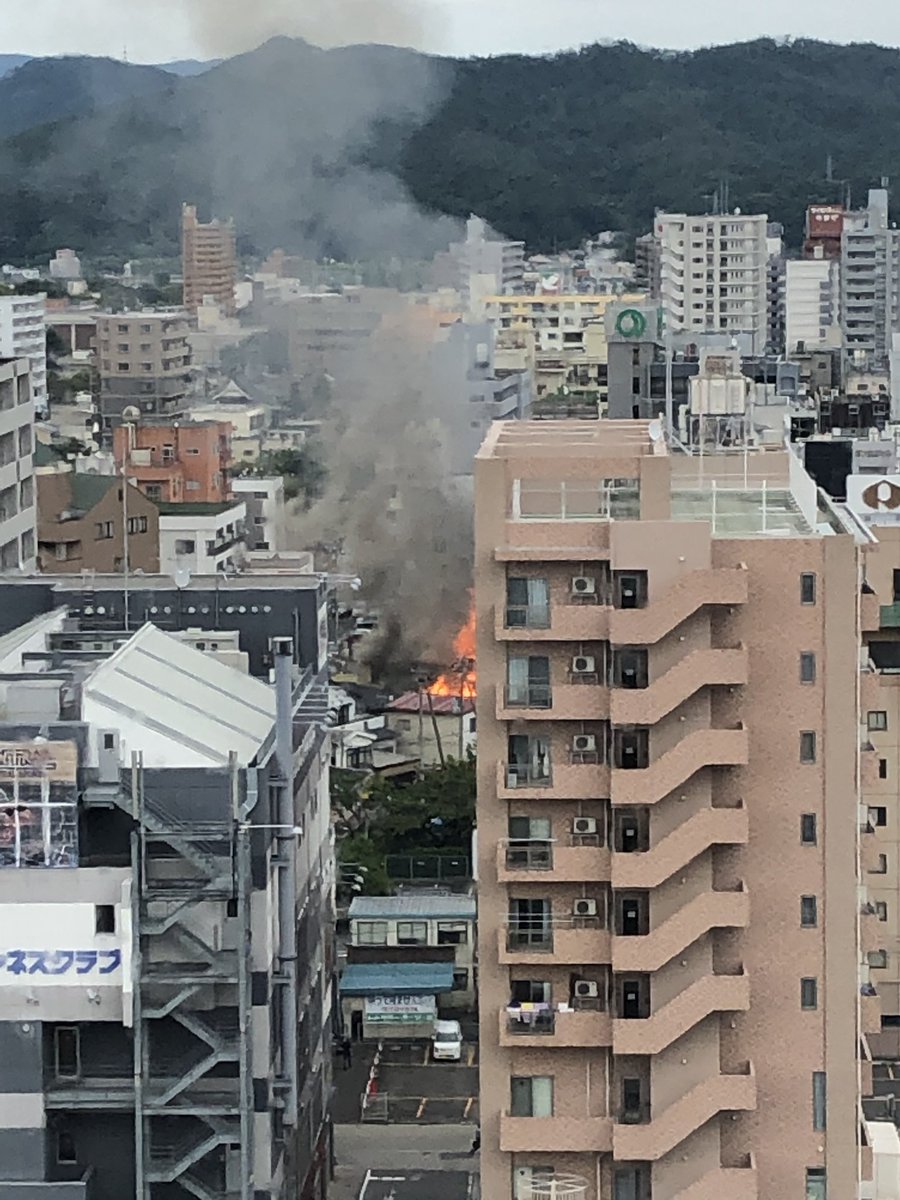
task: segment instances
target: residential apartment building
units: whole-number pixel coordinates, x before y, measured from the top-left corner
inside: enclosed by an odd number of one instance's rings
[[[183,410],[191,381],[191,354],[188,338],[190,327],[187,315],[183,310],[152,311],[97,314],[96,357],[100,380],[99,407],[105,431],[110,431],[121,423],[125,409],[135,409],[143,416],[150,415],[172,417]],[[104,432],[107,441],[111,441],[111,432]]]
[[[787,261],[785,265],[785,349],[788,356],[799,347],[803,350],[826,348],[837,349],[841,344],[841,283],[840,260],[826,256],[823,247],[816,247],[817,252],[810,258]]]
[[[185,203],[182,214],[182,265],[184,285],[184,305],[189,312],[196,315],[198,309],[209,298],[218,305],[226,316],[235,316],[236,252],[234,221],[214,220],[206,224],[199,222],[196,207]]]
[[[460,293],[465,308],[485,293],[515,294],[524,291],[525,255],[525,242],[509,241],[492,235],[485,221],[472,214],[467,221],[465,241],[451,244],[449,251],[450,270],[449,281]]]
[[[117,467],[150,499],[168,504],[190,503],[222,504],[230,499],[231,425],[226,421],[206,421],[165,423],[151,421],[118,426],[113,432],[113,449]]]
[[[249,551],[276,552],[285,549],[286,517],[284,483],[283,478],[265,478],[250,476],[231,480],[231,484],[235,499],[246,504],[246,544]]]
[[[765,214],[745,215],[737,210],[733,213],[698,216],[659,212],[655,218],[654,235],[659,246],[660,294],[667,328],[672,332],[709,332],[750,335],[752,353],[762,353],[766,347],[769,312],[768,296],[769,290],[767,232],[768,219]]]
[[[47,376],[45,315],[46,294],[0,296],[0,359],[26,359],[30,365],[34,410],[44,417],[49,411]]]
[[[47,574],[79,573],[83,571],[110,573],[124,571],[126,563],[130,572],[157,573],[160,568],[159,509],[135,487],[116,476],[81,473],[70,471],[37,474],[38,549],[40,570]],[[123,486],[128,488],[123,498]]]
[[[276,686],[247,676],[154,627],[102,634],[58,612],[41,617],[6,637],[1,651],[6,705],[0,733],[0,917],[0,1036],[8,1101],[0,1115],[0,1195],[67,1200],[153,1200],[183,1194],[206,1200],[319,1200],[326,1192],[330,1153],[329,1126],[333,880],[329,822],[327,750],[312,670],[295,669],[291,641],[274,644]]]
[[[36,520],[34,466],[33,462],[35,406],[33,396],[30,363],[26,359],[11,360],[0,357],[0,573],[16,570],[33,570],[36,560],[35,532]]]
[[[877,762],[859,743],[860,527],[821,496],[790,451],[670,455],[655,425],[637,421],[503,423],[493,428],[476,461],[476,600],[478,639],[478,853],[482,1191],[496,1200],[561,1196],[594,1200],[729,1200],[800,1196],[856,1196],[859,1158],[870,1169],[858,1108],[858,1071],[871,1088],[871,1059],[860,1065],[860,1036],[881,1026],[867,955],[877,948],[874,920],[859,886],[858,859],[871,860],[873,838],[859,812],[858,763],[866,780]]]
[[[884,189],[871,189],[866,209],[844,211],[841,247],[841,308],[845,360],[873,369],[887,367],[893,332],[900,327],[900,232],[890,227],[888,192]]]
[[[161,572],[180,578],[183,572],[200,575],[214,575],[220,572],[232,573],[242,565],[247,553],[246,533],[247,505],[242,501],[232,500],[219,503],[159,503],[159,559]]]

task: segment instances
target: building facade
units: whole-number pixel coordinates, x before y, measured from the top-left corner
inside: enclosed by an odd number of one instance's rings
[[[207,224],[201,223],[198,219],[196,206],[184,204],[182,219],[182,253],[185,308],[194,315],[209,296],[215,302],[226,316],[235,316],[236,253],[234,222],[214,220]]]
[[[247,505],[237,500],[216,504],[184,503],[159,505],[159,556],[161,573],[172,575],[185,571],[199,575],[214,575],[218,572],[234,572],[243,562],[247,552],[246,535]]]
[[[788,261],[785,265],[785,348],[788,355],[797,349],[810,350],[824,347],[835,349],[841,346],[841,288],[840,260],[825,256],[824,248],[818,247],[818,254],[810,258]]]
[[[855,1196],[862,1131],[858,1113],[858,1030],[878,1028],[878,1011],[866,956],[873,930],[858,890],[860,831],[857,784],[860,558],[856,527],[830,507],[788,451],[671,457],[655,427],[635,421],[497,425],[476,460],[475,582],[478,636],[479,974],[483,1193],[497,1200],[563,1195],[594,1200],[814,1196]]]
[[[99,407],[106,441],[111,442],[113,428],[121,424],[125,409],[135,409],[143,416],[151,415],[171,417],[183,411],[191,380],[191,353],[188,338],[190,326],[184,310],[149,311],[98,314],[96,318],[96,358],[100,381]]]
[[[231,485],[235,498],[246,505],[246,542],[248,551],[278,552],[286,548],[286,515],[283,478],[262,478],[253,476],[233,479]]]
[[[150,421],[118,426],[113,432],[113,451],[118,469],[150,499],[164,503],[223,504],[230,498],[231,425],[227,422],[214,421],[164,423]]]
[[[46,294],[0,296],[0,359],[26,359],[30,365],[34,410],[44,417],[50,411],[48,398],[45,315]]]
[[[6,360],[0,357],[0,572],[34,569],[36,559],[36,511],[33,457],[35,408],[32,387],[30,364],[26,359]]]
[[[892,333],[900,324],[900,233],[889,226],[889,193],[884,189],[871,189],[866,209],[846,211],[843,215],[841,250],[841,307],[845,361],[871,368],[886,368],[891,347]]]
[[[136,488],[128,484],[127,498],[122,496],[123,484],[122,478],[65,471],[37,475],[38,545],[40,571],[47,574],[76,574],[86,570],[107,573],[124,571],[127,557],[128,570],[156,574],[159,570],[159,509]]]
[[[737,210],[733,213],[698,216],[658,212],[654,225],[654,234],[659,247],[660,293],[667,329],[673,332],[709,332],[750,335],[752,353],[763,353],[768,335],[769,295],[767,228],[767,215],[744,215]]]

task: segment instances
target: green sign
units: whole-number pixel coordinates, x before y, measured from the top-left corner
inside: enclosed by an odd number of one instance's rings
[[[625,338],[640,338],[646,333],[647,323],[645,315],[637,309],[631,308],[624,310],[618,315],[615,326],[616,333]]]

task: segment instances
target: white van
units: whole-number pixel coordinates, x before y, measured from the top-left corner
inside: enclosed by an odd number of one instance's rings
[[[460,1061],[462,1052],[462,1035],[459,1021],[453,1020],[436,1020],[432,1043],[432,1052],[434,1061]]]

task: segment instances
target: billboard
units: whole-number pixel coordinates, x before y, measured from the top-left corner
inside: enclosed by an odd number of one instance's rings
[[[95,905],[88,903],[15,903],[0,905],[0,988],[13,986],[42,987],[55,986],[122,987],[124,961],[122,936],[117,933],[96,933]],[[114,926],[120,927],[118,914]]]
[[[78,747],[74,742],[64,741],[56,742],[35,740],[28,742],[0,742],[0,868],[20,868],[77,867],[78,863],[77,815],[77,794]]]
[[[900,475],[886,475],[882,476],[853,474],[848,476],[846,482],[847,505],[865,522],[878,525],[900,524]]]

